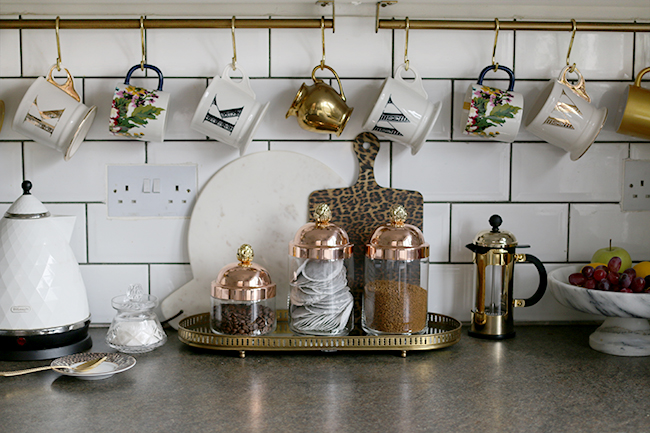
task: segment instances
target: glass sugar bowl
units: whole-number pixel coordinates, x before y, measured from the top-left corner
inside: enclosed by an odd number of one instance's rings
[[[238,263],[232,263],[222,268],[218,276],[211,284],[211,313],[210,326],[212,331],[219,334],[230,335],[259,336],[273,332],[277,325],[275,301],[276,287],[266,269],[252,262],[254,255],[252,247],[245,243],[238,250],[237,255]]]
[[[365,332],[372,335],[393,334],[407,335],[424,333],[427,328],[428,268],[429,244],[425,242],[423,234],[417,227],[405,223],[408,214],[402,206],[394,204],[389,213],[389,223],[379,226],[374,232],[366,248],[363,303],[362,308],[362,327]]]
[[[346,232],[331,222],[331,209],[325,204],[320,204],[312,215],[315,222],[307,223],[299,229],[289,247],[290,277],[289,310],[289,326],[292,332],[299,335],[336,336],[348,335],[353,327],[353,311],[354,301],[348,284],[353,278],[352,245]]]
[[[107,333],[106,341],[109,346],[121,352],[128,353],[142,353],[151,351],[167,342],[167,337],[154,310],[158,304],[156,296],[145,294],[140,284],[134,284],[129,287],[127,294],[112,298],[112,306],[118,311],[111,324]]]

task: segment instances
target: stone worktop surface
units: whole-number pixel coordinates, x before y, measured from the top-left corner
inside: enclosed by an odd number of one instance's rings
[[[517,326],[517,338],[504,341],[488,341],[469,338],[465,327],[460,342],[442,350],[411,352],[403,359],[398,352],[247,352],[243,359],[235,352],[219,352],[194,349],[180,342],[175,331],[168,330],[168,343],[152,352],[135,355],[138,363],[130,370],[101,381],[84,381],[47,371],[14,377],[0,377],[0,429],[4,432],[78,432],[101,431],[172,432],[486,432],[650,432],[650,357],[618,357],[591,350],[587,338],[596,326],[580,325]],[[91,328],[94,352],[112,351],[103,343],[107,328]],[[0,362],[0,371],[47,365],[50,361]]]

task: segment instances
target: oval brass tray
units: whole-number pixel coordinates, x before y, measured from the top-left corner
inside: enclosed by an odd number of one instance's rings
[[[428,317],[428,328],[426,334],[412,335],[388,335],[374,336],[370,335],[356,336],[299,336],[292,334],[288,326],[288,317],[287,310],[277,310],[278,324],[276,331],[270,334],[262,336],[231,336],[216,334],[211,331],[209,325],[210,313],[203,313],[187,317],[179,322],[178,334],[180,341],[193,347],[215,350],[230,350],[239,351],[240,357],[245,357],[245,350],[268,351],[313,351],[364,350],[386,351],[390,350],[401,351],[401,356],[406,356],[407,351],[414,350],[429,350],[438,349],[450,346],[458,342],[461,336],[461,322],[451,317],[429,312]]]

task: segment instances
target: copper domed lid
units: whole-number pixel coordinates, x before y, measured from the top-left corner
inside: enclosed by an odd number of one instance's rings
[[[474,239],[474,244],[478,246],[490,248],[504,248],[518,245],[518,241],[512,233],[507,231],[500,231],[499,227],[502,223],[502,218],[498,215],[494,214],[489,219],[489,223],[492,227],[492,229],[479,232]]]
[[[389,223],[379,226],[374,232],[371,238],[370,243],[366,245],[366,256],[371,259],[394,260],[417,260],[429,257],[429,244],[425,242],[423,234],[419,228],[409,224],[404,224],[408,215],[403,206],[399,205],[393,205],[389,212]]]
[[[299,229],[289,247],[289,254],[294,257],[325,260],[333,260],[347,258],[351,256],[353,247],[346,232],[341,228],[330,222],[331,218],[331,210],[327,204],[319,204],[311,216],[315,221],[306,224]]]
[[[237,258],[240,262],[232,263],[222,268],[218,276],[211,284],[212,290],[212,297],[225,300],[246,301],[257,301],[267,299],[274,298],[276,293],[276,286],[272,281],[266,269],[252,262],[254,255],[252,247],[248,244],[244,244],[237,250]]]

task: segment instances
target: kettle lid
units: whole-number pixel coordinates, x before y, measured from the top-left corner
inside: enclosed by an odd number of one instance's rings
[[[13,219],[36,219],[49,217],[50,213],[40,200],[32,195],[30,191],[32,187],[32,183],[28,180],[22,182],[21,186],[23,190],[23,195],[14,202],[5,213],[4,218]]]
[[[492,230],[485,230],[478,233],[474,241],[474,245],[491,248],[500,248],[517,246],[518,242],[515,236],[511,232],[499,230],[499,227],[502,223],[502,218],[498,215],[494,214],[489,218],[489,222],[492,227]]]

